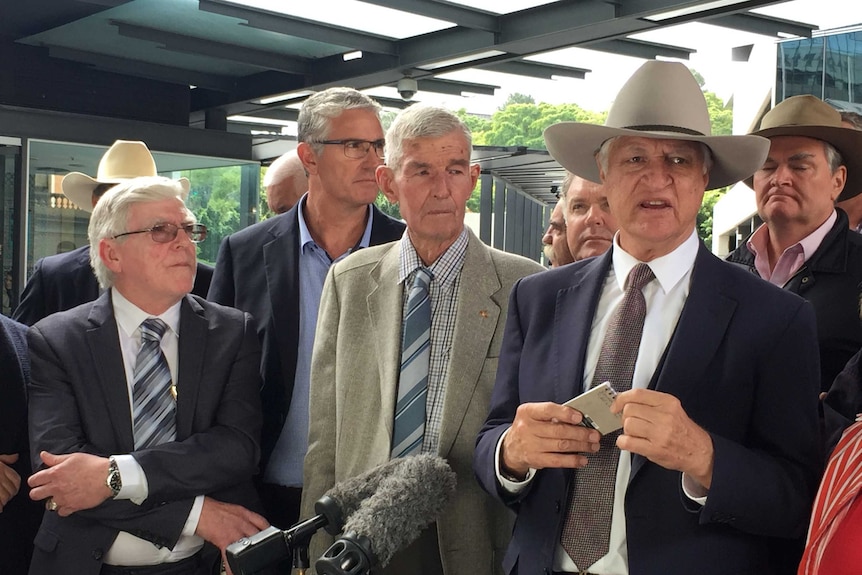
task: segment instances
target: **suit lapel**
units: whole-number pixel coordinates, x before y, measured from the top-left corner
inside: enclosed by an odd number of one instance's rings
[[[402,318],[403,296],[402,286],[398,283],[400,243],[394,243],[383,256],[378,264],[371,272],[371,279],[375,286],[367,297],[367,302],[377,359],[379,375],[381,418],[390,436],[392,434],[398,383],[400,374],[401,322]]]
[[[438,453],[445,458],[454,443],[475,392],[488,350],[497,327],[501,312],[500,306],[493,298],[502,289],[496,268],[487,249],[476,236],[469,232],[470,238],[467,247],[460,280],[455,326],[446,383],[446,388],[438,449]],[[509,294],[501,294],[504,299]]]
[[[86,339],[92,363],[96,369],[96,383],[104,398],[106,406],[105,415],[110,420],[120,452],[127,453],[134,450],[134,443],[128,383],[126,377],[117,324],[114,315],[109,291],[98,298],[94,303],[88,319],[91,325],[86,331]]]
[[[668,345],[664,360],[660,365],[651,385],[658,391],[675,395],[685,406],[698,386],[691,384],[700,380],[722,342],[737,305],[736,300],[726,294],[720,267],[725,265],[708,252],[704,245],[700,245],[692,274],[690,290],[682,311],[675,331]],[[631,482],[644,463],[646,458],[635,455],[632,459]]]
[[[608,250],[605,254],[580,267],[574,273],[570,286],[559,290],[556,295],[556,304],[553,329],[552,352],[556,371],[554,397],[555,403],[564,403],[582,392],[582,385],[587,349],[594,315],[599,302],[603,285],[612,261],[611,254],[612,250]]]
[[[300,305],[299,282],[299,234],[298,215],[299,203],[295,208],[280,218],[280,222],[272,231],[275,238],[264,246],[264,266],[273,324],[284,327],[272,331],[278,342],[278,354],[287,391],[286,398],[290,401],[296,369],[297,342],[299,337],[299,321]]]
[[[209,323],[200,304],[186,295],[181,305],[179,329],[178,372],[176,385],[177,431],[177,439],[182,440],[190,436],[192,432],[195,410],[201,383],[204,358],[206,354]]]

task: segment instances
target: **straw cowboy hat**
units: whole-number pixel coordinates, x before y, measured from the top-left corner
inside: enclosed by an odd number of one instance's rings
[[[627,136],[702,142],[710,148],[714,160],[706,189],[714,189],[735,183],[745,178],[761,167],[769,150],[769,141],[757,136],[711,136],[711,126],[707,105],[702,92],[691,72],[681,63],[661,61],[648,61],[637,70],[621,89],[610,109],[605,126],[573,122],[563,122],[549,126],[543,133],[550,154],[568,171],[594,182],[601,182],[595,156],[601,145],[608,139],[619,136]]]
[[[93,212],[92,193],[99,184],[117,184],[136,177],[158,175],[153,157],[145,143],[140,141],[133,141],[117,140],[105,153],[100,160],[96,178],[92,178],[85,174],[78,172],[71,172],[62,179],[62,190],[65,196],[73,202],[79,209],[89,212]],[[183,199],[187,197],[190,185],[188,179],[180,177],[179,181],[184,188]]]
[[[763,137],[788,136],[809,137],[827,142],[838,150],[847,169],[847,175],[844,188],[836,201],[843,201],[851,198],[862,192],[862,131],[843,127],[840,113],[825,102],[811,95],[801,95],[788,98],[779,103],[762,118],[759,130],[752,133]],[[748,178],[745,183],[753,188],[753,178]]]

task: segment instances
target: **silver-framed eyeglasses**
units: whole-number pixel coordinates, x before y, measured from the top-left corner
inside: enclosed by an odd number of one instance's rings
[[[372,147],[376,155],[379,159],[385,159],[385,140],[381,139],[372,141],[368,140],[354,139],[340,139],[338,140],[318,140],[313,143],[325,145],[341,145],[345,156],[352,159],[364,159]]]
[[[115,235],[112,239],[116,239],[124,236],[145,233],[150,233],[154,242],[159,243],[168,243],[173,241],[177,236],[179,229],[183,229],[193,243],[199,243],[205,240],[207,236],[207,227],[203,224],[198,223],[184,224],[180,226],[170,223],[155,224],[151,228],[127,232]]]

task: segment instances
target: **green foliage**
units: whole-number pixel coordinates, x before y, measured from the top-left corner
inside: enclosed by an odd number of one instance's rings
[[[697,216],[697,228],[699,237],[703,240],[707,248],[712,249],[713,210],[718,201],[726,192],[729,188],[725,187],[720,189],[705,191],[704,198],[702,204]]]
[[[711,122],[712,135],[732,135],[733,112],[732,107],[728,106],[714,93],[709,91],[704,91],[704,96],[706,100]]]
[[[382,192],[378,192],[378,195],[375,201],[375,205],[382,212],[398,220],[402,219],[398,205],[390,202],[383,194]]]
[[[202,169],[181,172],[182,176],[189,178],[192,187],[187,204],[199,221],[208,227],[208,238],[198,246],[198,260],[212,264],[215,261],[222,238],[237,230],[239,226],[239,218],[241,166],[233,166],[220,168]]]
[[[531,149],[546,149],[542,133],[547,126],[563,121],[572,121],[590,123],[603,123],[607,114],[588,111],[575,104],[565,104],[555,105],[544,103],[535,104],[523,103],[510,103],[493,114],[488,129],[478,133],[474,132],[474,143],[478,145],[509,146],[525,146]]]
[[[530,95],[516,92],[509,95],[506,101],[501,109],[511,104],[526,104],[535,105],[535,99]]]

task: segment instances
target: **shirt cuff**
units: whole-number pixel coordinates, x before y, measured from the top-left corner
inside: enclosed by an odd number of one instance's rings
[[[687,475],[688,474],[682,473],[682,488],[685,495],[692,501],[702,506],[706,503],[709,490]]]
[[[205,496],[201,495],[196,497],[182,531],[182,536],[191,536],[195,535],[196,530],[201,514]]]
[[[141,505],[148,497],[148,484],[144,470],[131,454],[113,456],[119,470],[122,486],[115,499],[122,499],[129,500],[137,505]]]
[[[497,480],[504,490],[513,495],[516,495],[524,491],[530,484],[536,472],[536,469],[530,468],[522,481],[518,481],[503,474],[501,470],[501,447],[504,439],[510,430],[508,429],[501,434],[495,450],[495,471]]]

